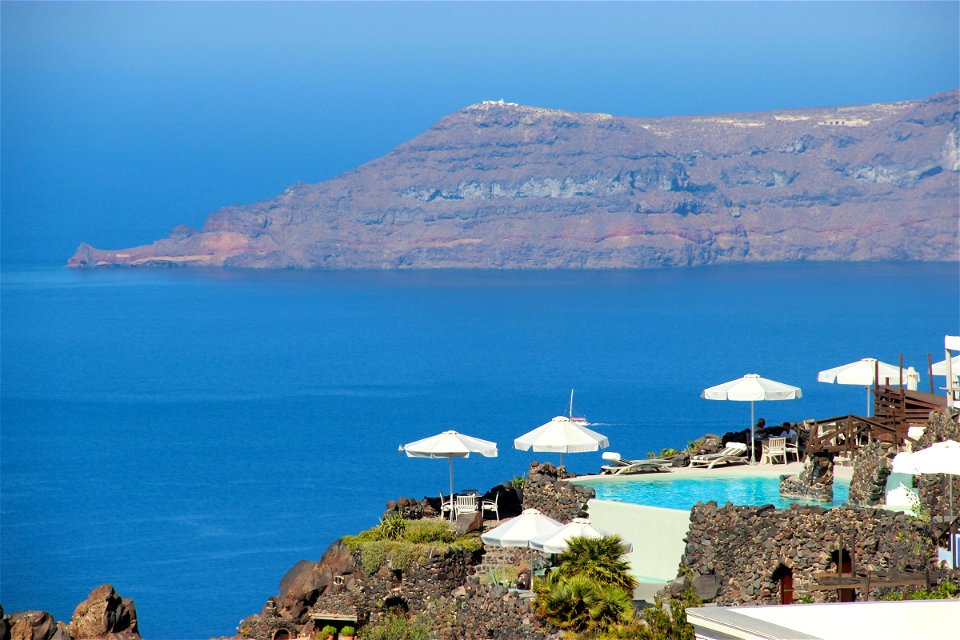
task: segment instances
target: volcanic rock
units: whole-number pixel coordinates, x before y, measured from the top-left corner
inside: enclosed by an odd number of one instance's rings
[[[77,606],[67,629],[70,635],[76,640],[98,638],[111,634],[129,638],[139,638],[136,608],[132,599],[121,598],[110,584],[104,584],[92,591],[86,600]]]
[[[244,206],[230,206],[213,213],[199,231],[178,225],[168,238],[130,249],[102,251],[82,243],[68,264],[73,267],[134,266],[185,266],[265,268],[635,268],[777,261],[956,260],[960,159],[960,91],[955,90],[920,100],[858,106],[704,116],[638,118],[537,108],[498,101],[472,105],[445,117],[427,131],[381,157],[323,183],[293,185],[273,199]]]

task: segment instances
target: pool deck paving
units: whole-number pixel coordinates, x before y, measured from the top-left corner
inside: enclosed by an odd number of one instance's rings
[[[804,466],[802,462],[791,462],[786,464],[748,464],[719,466],[712,469],[685,467],[672,468],[669,473],[642,473],[625,475],[602,474],[583,476],[579,476],[574,480],[593,482],[615,480],[627,478],[640,480],[648,478],[680,477],[684,478],[747,477],[778,477],[782,475],[798,475]],[[851,479],[853,470],[852,466],[835,465],[834,470],[835,478],[846,480]]]

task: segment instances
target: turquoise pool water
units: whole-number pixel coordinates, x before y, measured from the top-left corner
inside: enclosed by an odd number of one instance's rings
[[[694,478],[672,478],[665,474],[652,478],[617,478],[593,483],[587,482],[581,483],[596,489],[596,498],[649,506],[688,510],[699,502],[715,501],[721,505],[730,502],[739,505],[757,506],[772,504],[779,508],[788,508],[791,503],[817,504],[825,507],[838,506],[846,502],[849,491],[849,481],[834,480],[834,503],[818,503],[782,498],[779,494],[779,477],[732,477]]]

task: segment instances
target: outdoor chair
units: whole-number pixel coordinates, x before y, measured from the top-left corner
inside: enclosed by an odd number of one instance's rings
[[[499,516],[498,505],[498,501],[500,493],[496,492],[493,500],[482,500],[481,505],[481,511],[483,512],[492,511],[495,515],[498,523],[500,519]]]
[[[775,437],[768,440],[763,446],[762,461],[772,464],[775,459],[782,458],[784,464],[788,463],[787,456],[786,437]]]
[[[449,500],[446,500],[441,490],[440,494],[441,516],[452,513],[452,505],[454,496],[452,494]]]
[[[457,517],[464,513],[477,513],[477,495],[457,495],[455,503],[455,512]]]
[[[631,460],[622,458],[620,454],[615,452],[604,452],[601,457],[612,464],[601,466],[601,474],[626,475],[638,473],[659,472],[669,472],[672,461],[664,459],[647,459]]]
[[[797,442],[787,441],[785,445],[785,450],[787,462],[789,462],[789,456],[792,455],[799,463],[799,446]]]
[[[690,462],[690,467],[704,467],[711,469],[720,464],[744,464],[748,462],[747,457],[747,444],[735,442],[726,443],[725,449],[717,453],[692,456]]]

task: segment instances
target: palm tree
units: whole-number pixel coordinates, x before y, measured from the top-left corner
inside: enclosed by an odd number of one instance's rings
[[[567,578],[577,575],[589,577],[602,585],[614,586],[632,594],[637,584],[636,580],[629,572],[629,563],[623,559],[623,540],[617,535],[598,538],[574,537],[568,541],[567,550],[558,556],[559,566],[557,573],[559,578]]]
[[[534,586],[536,597],[534,604],[536,614],[548,620],[560,629],[577,633],[588,631],[603,631],[615,625],[627,623],[632,620],[634,611],[630,595],[616,586],[601,584],[588,576],[576,575],[564,578],[555,573],[537,581]]]

